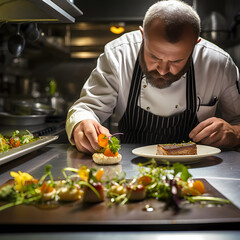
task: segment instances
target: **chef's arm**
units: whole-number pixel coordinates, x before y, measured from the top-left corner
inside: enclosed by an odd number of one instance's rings
[[[112,63],[107,55],[108,54],[102,54],[99,58],[96,67],[91,74],[89,78],[84,85],[79,98],[71,107],[68,112],[66,124],[66,130],[69,140],[71,144],[76,145],[73,136],[73,132],[76,127],[78,130],[77,125],[84,120],[88,119],[96,122],[99,124],[103,123],[106,120],[111,116],[116,105],[118,89],[119,86],[117,77],[114,71],[115,67]],[[93,143],[94,147],[97,143]]]

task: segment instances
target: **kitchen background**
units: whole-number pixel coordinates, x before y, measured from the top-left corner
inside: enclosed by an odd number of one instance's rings
[[[0,129],[13,128],[20,125],[24,128],[31,129],[40,135],[57,134],[59,129],[64,133],[64,126],[67,110],[79,96],[82,86],[95,66],[98,56],[102,53],[105,44],[126,32],[138,29],[142,22],[143,16],[150,5],[157,1],[151,0],[87,0],[61,1],[81,10],[83,15],[75,9],[75,23],[63,20],[56,24],[53,20],[42,21],[31,17],[25,20],[4,19],[2,10],[9,1],[2,0],[0,4],[0,119]],[[240,0],[187,0],[197,11],[202,19],[202,36],[214,42],[231,54],[236,63],[240,68]],[[113,129],[117,126],[113,118],[106,122],[107,126]],[[43,104],[35,106],[35,113],[33,109],[33,103]],[[15,37],[18,30],[21,37]],[[25,0],[33,3],[37,0]],[[31,102],[31,110],[27,109]],[[16,11],[21,12],[20,6]]]

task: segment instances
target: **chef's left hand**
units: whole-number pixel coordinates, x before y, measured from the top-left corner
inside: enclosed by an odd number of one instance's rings
[[[239,145],[240,143],[240,126],[238,125],[231,125],[222,119],[214,117],[205,120],[201,122],[190,132],[189,136],[192,141],[201,143],[201,144],[213,146],[218,147],[234,147]]]

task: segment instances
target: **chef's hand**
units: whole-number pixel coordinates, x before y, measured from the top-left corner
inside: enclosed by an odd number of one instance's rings
[[[239,145],[240,143],[240,126],[236,125],[231,125],[222,119],[214,117],[212,117],[201,122],[190,132],[189,137],[195,142],[200,142],[201,144],[213,146],[218,147],[234,147]]]
[[[98,140],[98,136],[100,133],[109,134],[109,130],[97,122],[97,121],[89,119],[86,119],[77,124],[73,131],[73,136],[75,143],[77,149],[82,152],[91,154],[95,152],[95,150],[99,148]]]

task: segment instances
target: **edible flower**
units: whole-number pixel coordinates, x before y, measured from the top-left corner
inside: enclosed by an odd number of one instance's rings
[[[23,172],[19,171],[17,172],[19,173],[12,171],[11,170],[10,174],[13,178],[14,176],[15,184],[15,189],[18,191],[20,191],[25,184],[25,182],[32,180],[34,178],[31,175],[25,172],[21,173]]]
[[[89,177],[89,173],[90,171],[88,167],[84,166],[82,166],[78,171],[78,175],[79,175],[82,181],[88,182]]]

